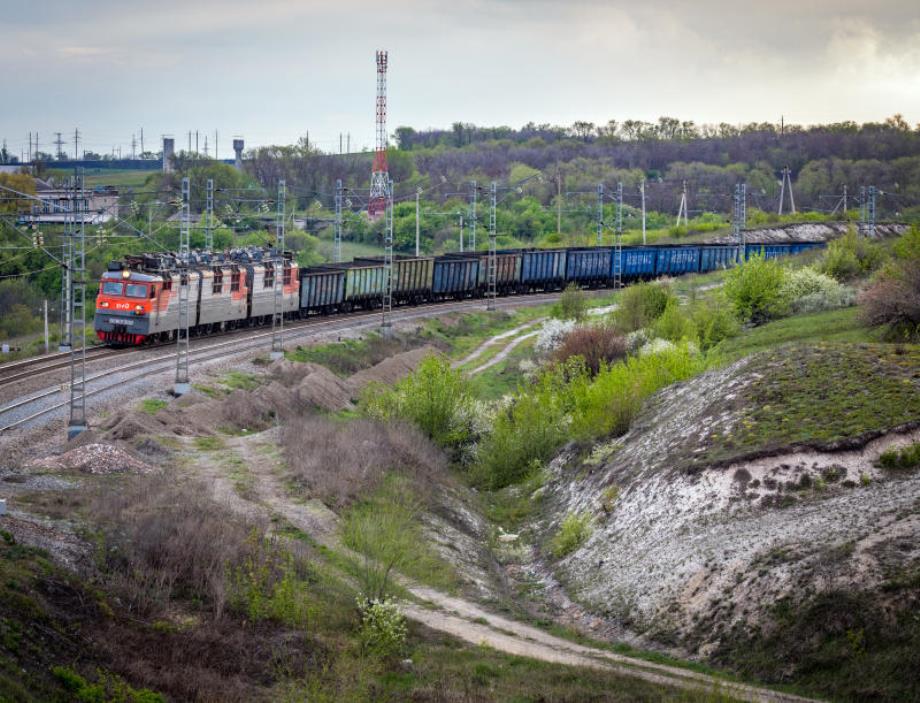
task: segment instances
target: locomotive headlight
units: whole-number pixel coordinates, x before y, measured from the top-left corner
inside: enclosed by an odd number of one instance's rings
[[[123,269],[122,272],[122,279],[126,279],[130,278],[131,273],[129,269]]]
[[[105,308],[106,308],[110,307],[110,303],[107,301],[103,301],[100,303],[100,307]]]
[[[137,304],[136,306],[135,304],[135,313],[136,315],[140,315],[144,313],[144,309],[142,305],[141,304]]]

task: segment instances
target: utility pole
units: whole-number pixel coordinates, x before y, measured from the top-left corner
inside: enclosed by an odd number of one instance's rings
[[[32,161],[32,133],[31,130],[29,133],[28,160],[30,164]]]
[[[415,256],[420,257],[420,196],[422,192],[421,187],[417,187],[416,191],[415,206]]]
[[[791,178],[791,172],[788,167],[784,167],[782,174],[782,178],[780,196],[779,200],[778,215],[783,215],[783,210],[786,190],[788,185],[788,189],[790,205],[790,210],[791,214],[796,214]]]
[[[562,179],[560,169],[557,161],[556,172],[557,194],[557,235],[561,236],[561,225],[562,203]]]
[[[132,133],[131,143],[132,151],[132,160],[136,158],[136,150],[137,142],[135,136],[136,135]]]
[[[643,245],[646,245],[647,241],[646,230],[646,211],[645,188],[646,180],[643,178],[640,183],[641,207],[641,219],[642,237]]]
[[[381,324],[381,333],[388,338],[392,332],[391,326],[393,278],[392,274],[393,264],[393,243],[394,239],[393,224],[393,180],[388,178],[385,187],[386,206],[385,211],[385,234],[384,241],[385,245],[384,260],[384,283]]]
[[[213,179],[207,179],[206,204],[206,215],[205,238],[205,249],[208,253],[213,251],[213,221],[214,199],[214,183]]]
[[[179,248],[177,262],[180,281],[178,302],[177,359],[176,374],[174,388],[174,395],[179,396],[185,395],[190,391],[189,370],[189,306],[191,277],[190,270],[190,180],[187,176],[182,181],[182,192]]]
[[[282,178],[278,183],[276,210],[276,254],[274,264],[274,311],[272,325],[272,339],[271,358],[275,360],[283,358],[284,282],[285,213],[286,183]]]
[[[197,155],[199,152],[199,131],[195,129],[195,154]]]
[[[470,239],[469,250],[475,252],[476,248],[477,202],[477,194],[478,188],[477,183],[474,179],[471,183],[470,217]]]
[[[459,252],[462,253],[464,252],[464,228],[463,215],[462,211],[457,213],[459,218]]]
[[[597,207],[596,238],[596,242],[599,247],[602,243],[603,215],[604,191],[604,183],[597,183]]]
[[[55,132],[56,138],[54,142],[57,148],[56,155],[57,159],[63,159],[63,149],[62,149],[64,141],[63,141],[61,132]]]
[[[79,139],[79,129],[75,127],[74,134],[74,160],[80,160],[78,147]]]
[[[847,186],[848,185],[844,184],[842,197],[837,201],[833,210],[831,211],[830,216],[834,216],[840,210],[845,220],[846,217],[847,205]]]
[[[204,136],[204,154],[207,159],[209,157],[208,136],[206,133]]]
[[[333,262],[338,263],[342,261],[342,236],[343,216],[342,212],[343,198],[343,187],[341,179],[337,179],[336,183],[335,200],[334,244],[333,247]]]
[[[193,131],[189,130],[188,135],[188,153],[191,154],[192,152],[192,132]]]
[[[746,183],[738,183],[735,187],[733,202],[734,207],[732,225],[733,233],[735,240],[739,247],[739,256],[741,261],[746,260],[745,251],[744,229],[746,222]]]
[[[72,291],[70,296],[71,306],[71,338],[75,340],[70,349],[71,376],[69,409],[68,440],[72,439],[87,429],[85,407],[86,385],[86,370],[85,365],[86,349],[85,304],[86,281],[85,216],[81,212],[79,227],[76,222],[76,208],[72,204],[71,209],[74,214],[74,226],[72,231],[76,238],[75,247],[72,247]],[[82,168],[79,174],[79,187],[80,203],[84,198],[84,179]],[[77,199],[77,181],[75,177],[72,203]]]
[[[45,299],[43,308],[44,316],[44,347],[46,355],[49,351],[49,335],[48,312],[48,301],[49,300]]]
[[[687,190],[686,179],[682,183],[682,192],[676,224],[679,228],[683,216],[684,226],[688,226],[688,213]]]
[[[490,191],[489,247],[488,260],[488,291],[487,310],[492,311],[496,309],[497,286],[497,235],[496,228],[497,194],[497,182],[492,180]]]
[[[144,135],[143,128],[141,128],[140,131],[140,139],[141,154],[142,156],[145,152],[144,145]]]

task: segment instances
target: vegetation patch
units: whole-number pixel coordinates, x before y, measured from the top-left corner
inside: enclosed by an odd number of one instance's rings
[[[168,406],[167,400],[156,398],[146,398],[141,401],[141,410],[146,413],[153,415]]]
[[[587,541],[593,531],[591,516],[586,513],[569,513],[563,520],[558,531],[550,542],[550,550],[554,557],[558,559],[570,554]]]
[[[830,343],[787,347],[758,355],[745,373],[756,370],[758,376],[742,391],[738,416],[730,432],[696,458],[693,463],[700,466],[750,453],[774,450],[794,445],[834,448],[852,441],[862,442],[892,428],[913,424],[920,421],[920,347],[897,347],[890,345],[850,345]]]
[[[920,442],[916,442],[900,449],[892,448],[887,450],[882,453],[879,458],[878,463],[880,467],[891,470],[905,470],[920,467]]]
[[[417,496],[413,486],[405,477],[394,474],[386,479],[380,487],[365,500],[356,504],[344,514],[342,525],[342,533],[344,544],[363,556],[356,574],[360,583],[362,596],[369,600],[383,601],[394,592],[394,578],[398,573],[436,587],[452,590],[457,581],[453,568],[433,553],[423,535],[421,521],[424,506]]]
[[[220,383],[228,389],[232,391],[236,390],[251,391],[258,387],[261,383],[260,378],[254,374],[234,370],[227,373],[220,379]]]
[[[715,660],[731,666],[746,676],[771,683],[793,683],[795,688],[809,694],[839,700],[908,701],[920,698],[920,679],[906,673],[920,668],[920,623],[916,616],[919,592],[916,583],[898,585],[898,602],[887,609],[880,606],[876,594],[847,591],[825,592],[798,603],[784,598],[772,607],[770,620],[760,630],[748,631],[740,625],[722,639],[714,655]]]
[[[295,350],[285,353],[288,359],[302,363],[309,362],[319,364],[328,368],[339,376],[347,377],[357,372],[371,367],[392,356],[424,345],[427,342],[418,335],[396,335],[386,338],[378,334],[372,334],[362,339],[347,339],[339,342],[309,347],[298,346]]]

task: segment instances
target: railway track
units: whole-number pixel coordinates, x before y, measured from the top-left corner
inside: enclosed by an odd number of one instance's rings
[[[145,358],[122,365],[115,371],[105,371],[87,376],[87,398],[97,395],[143,378],[167,371],[175,367],[176,355],[170,352],[152,358]],[[379,324],[380,311],[371,311],[332,318],[314,318],[285,324],[285,340],[290,341],[318,333],[373,328]],[[202,363],[255,350],[265,345],[264,339],[271,339],[272,331],[260,331],[256,328],[244,336],[224,341],[215,341],[213,336],[199,338],[199,343],[190,350],[190,363]],[[434,303],[393,311],[393,322],[429,317],[435,314],[469,311],[484,306],[482,300]],[[0,408],[0,419],[14,411],[24,409],[68,390],[67,384],[40,391]],[[36,410],[0,427],[0,435],[39,418],[67,407],[69,403],[65,400]],[[556,300],[560,294],[556,292],[496,300],[497,310],[525,305],[535,305]],[[151,347],[136,349],[110,350],[124,354],[146,352]],[[120,378],[106,385],[103,380],[114,375]],[[129,377],[124,377],[124,372],[130,372]],[[90,385],[101,381],[103,385]],[[44,367],[40,373],[50,370]]]

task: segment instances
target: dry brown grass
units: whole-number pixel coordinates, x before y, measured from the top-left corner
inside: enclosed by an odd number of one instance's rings
[[[89,511],[98,528],[99,544],[97,555],[98,578],[118,594],[129,610],[148,615],[166,607],[173,599],[195,604],[217,619],[221,616],[231,595],[230,572],[250,560],[258,560],[265,524],[230,513],[212,499],[206,486],[193,481],[176,481],[175,477],[162,475],[135,479],[100,489],[90,502]]]
[[[311,497],[317,497],[334,510],[342,508],[376,488],[387,472],[394,470],[417,480],[414,485],[423,491],[446,472],[446,459],[443,453],[415,427],[401,423],[383,423],[366,419],[339,421],[319,416],[297,418],[282,428],[282,444],[292,481]]]
[[[625,337],[617,333],[613,328],[606,326],[584,326],[577,327],[566,336],[562,344],[553,354],[553,361],[561,363],[573,356],[579,356],[583,358],[587,367],[592,375],[596,375],[602,364],[609,364],[625,357],[627,352],[627,345]]]

